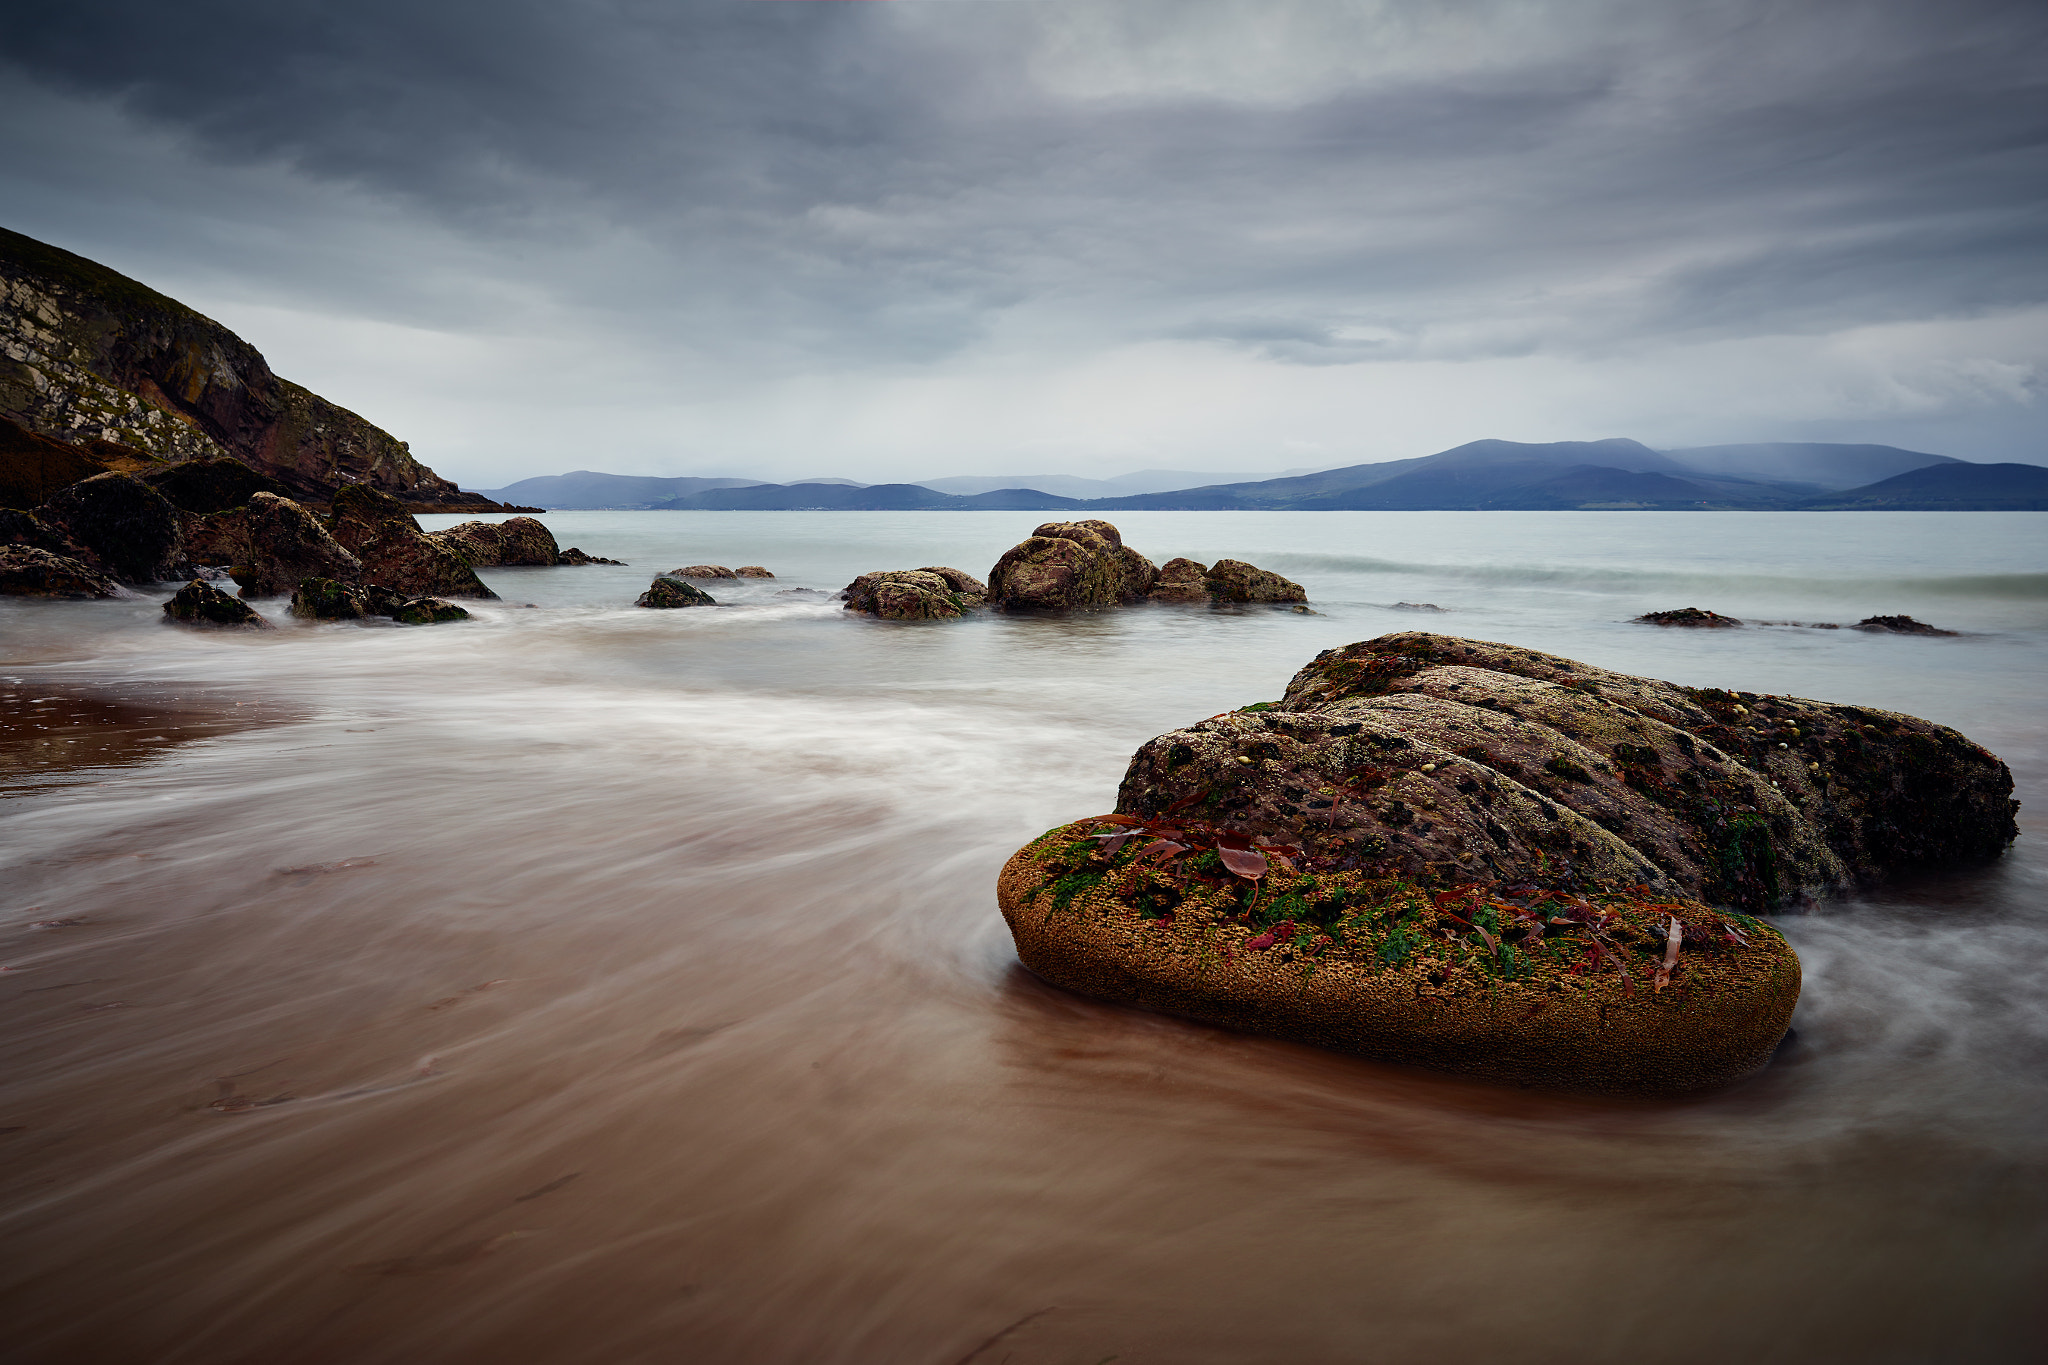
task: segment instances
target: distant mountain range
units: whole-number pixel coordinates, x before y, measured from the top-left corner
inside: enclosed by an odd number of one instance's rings
[[[1428,456],[1268,478],[1089,497],[1070,496],[981,476],[867,486],[844,480],[814,480],[785,485],[733,479],[636,478],[588,472],[525,480],[484,494],[502,501],[551,507],[637,507],[682,510],[1036,510],[1091,514],[1141,510],[2048,510],[2048,468],[2020,464],[1974,465],[1939,455],[1878,445],[1787,443],[1712,446],[1662,452],[1619,438],[1588,442],[1523,443],[1484,439]],[[1114,481],[1059,477],[1062,487],[1205,477],[1150,470]]]

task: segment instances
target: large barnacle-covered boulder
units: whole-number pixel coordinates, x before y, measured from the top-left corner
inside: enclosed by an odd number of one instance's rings
[[[1956,731],[1897,713],[1790,698],[1677,686],[1505,645],[1407,631],[1325,653],[1296,675],[1284,697],[1155,738],[1133,757],[1114,814],[1053,831],[1015,855],[998,891],[1024,963],[1051,981],[1089,994],[1380,1057],[1526,1083],[1621,1091],[1673,1091],[1723,1083],[1761,1067],[1783,1034],[1798,996],[1799,966],[1788,944],[1754,916],[1824,886],[1852,884],[1900,867],[1995,858],[2016,834],[2009,771]]]
[[[1124,545],[1117,527],[1098,519],[1041,525],[1029,537],[1003,554],[989,574],[988,597],[991,604],[1007,609],[1063,609],[1120,605],[1143,600],[1158,578],[1158,570],[1148,559]]]

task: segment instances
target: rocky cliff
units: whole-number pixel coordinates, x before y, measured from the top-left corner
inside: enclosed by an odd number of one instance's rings
[[[285,487],[294,497],[323,506],[342,485],[370,485],[421,511],[495,510],[496,502],[463,492],[414,458],[405,444],[371,423],[272,373],[260,352],[228,329],[162,294],[92,261],[0,228],[0,418],[97,460],[98,468],[124,468],[232,454]]]

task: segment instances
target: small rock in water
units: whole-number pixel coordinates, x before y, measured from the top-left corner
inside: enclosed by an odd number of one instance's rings
[[[1416,612],[1431,613],[1446,613],[1447,609],[1432,603],[1416,603],[1403,601],[1392,604],[1391,609]]]
[[[432,597],[410,599],[391,613],[393,619],[401,625],[423,625],[470,619],[466,610],[446,600]]]
[[[560,552],[557,562],[562,565],[581,565],[596,564],[624,566],[624,561],[590,555],[575,546]]]
[[[637,599],[635,605],[643,608],[666,609],[711,605],[717,605],[715,599],[702,589],[668,576],[660,576],[653,579],[649,589]]]
[[[693,565],[670,570],[664,577],[672,578],[713,580],[722,579],[736,579],[739,575],[729,568],[715,565]]]
[[[1958,632],[1939,628],[1916,620],[1909,616],[1897,615],[1893,616],[1873,616],[1860,621],[1852,628],[1861,631],[1877,633],[1890,633],[1932,636],[1956,636]]]
[[[308,578],[301,581],[294,593],[289,610],[291,615],[305,619],[326,620],[353,620],[386,613],[375,611],[364,588],[329,578]]]
[[[763,566],[755,565],[751,566],[742,566],[734,571],[734,576],[740,578],[774,579],[775,575]]]
[[[1710,628],[1727,628],[1740,627],[1743,623],[1740,619],[1693,607],[1653,612],[1634,618],[1634,622],[1667,627]]]
[[[265,630],[276,628],[238,598],[225,594],[208,582],[194,579],[163,605],[166,619],[183,624]]]
[[[1219,602],[1244,603],[1297,603],[1306,601],[1305,590],[1298,584],[1281,576],[1241,561],[1225,559],[1216,562],[1205,575],[1204,582],[1212,599]]]

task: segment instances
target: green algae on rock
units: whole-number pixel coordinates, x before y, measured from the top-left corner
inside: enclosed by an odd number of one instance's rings
[[[1725,1084],[1764,1066],[1788,1025],[1800,989],[1799,961],[1779,935],[1763,923],[1636,887],[1583,895],[1532,887],[1419,879],[1384,870],[1314,870],[1313,854],[1256,844],[1225,829],[1160,821],[1117,848],[1130,826],[1083,820],[1050,832],[1013,856],[998,880],[998,898],[1022,960],[1036,975],[1077,993],[1381,1059],[1521,1084],[1610,1092],[1674,1092]]]
[[[222,592],[204,580],[193,579],[163,605],[166,620],[181,624],[229,628],[271,630],[274,626],[240,599]]]
[[[1147,742],[1132,759],[1111,822],[1149,835],[1136,861],[1116,855],[1114,832],[1087,861],[1080,825],[1026,848],[1005,872],[1000,897],[1027,966],[1076,990],[1356,1051],[1511,1079],[1607,1089],[1681,1089],[1732,1079],[1762,1063],[1789,1018],[1799,978],[1789,947],[1745,916],[1904,867],[1995,858],[2015,835],[2010,773],[1996,758],[1947,727],[1869,708],[1678,686],[1515,647],[1404,631],[1324,653],[1297,674],[1281,700],[1222,715]],[[1262,923],[1286,923],[1303,963],[1294,1004],[1248,965]],[[1193,894],[1207,959],[1138,922]],[[1046,917],[1041,896],[1092,907],[1089,914]],[[1502,968],[1497,982],[1467,970],[1477,952]],[[1500,1013],[1519,1000],[1529,1028]]]
[[[635,606],[654,609],[673,609],[718,604],[710,594],[692,584],[665,576],[657,576],[652,582],[649,589],[636,600]]]
[[[391,611],[391,619],[402,625],[429,625],[470,619],[469,611],[456,604],[436,597],[420,597],[408,600]]]

